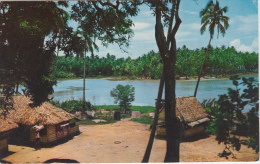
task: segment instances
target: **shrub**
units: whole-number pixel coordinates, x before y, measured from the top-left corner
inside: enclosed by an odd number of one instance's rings
[[[124,86],[120,84],[116,86],[117,87],[113,89],[110,93],[111,97],[114,97],[115,101],[113,101],[117,104],[118,102],[121,109],[122,110],[124,110],[124,113],[127,111],[125,110],[131,106],[131,102],[134,101],[135,88],[130,85],[126,85]]]

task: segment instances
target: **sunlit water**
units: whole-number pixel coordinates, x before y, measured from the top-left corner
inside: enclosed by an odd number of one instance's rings
[[[159,81],[112,81],[107,80],[103,79],[86,79],[86,100],[90,101],[94,105],[114,105],[114,99],[110,95],[110,91],[114,88],[119,84],[125,85],[129,84],[135,87],[135,99],[132,103],[132,105],[143,106],[154,106],[158,91]],[[227,94],[227,89],[230,88],[236,89],[232,84],[232,81],[227,79],[211,79],[209,80],[201,80],[197,94],[197,99],[201,102],[205,99],[209,99],[218,98],[218,95]],[[54,94],[50,96],[54,97],[54,100],[63,101],[71,99],[77,100],[82,99],[83,95],[83,79],[78,79],[76,80],[68,80],[58,81],[57,86],[54,87]],[[184,80],[180,81],[177,81],[176,88],[176,96],[190,96],[194,94],[196,84],[196,80]],[[258,74],[252,75],[247,75],[244,77],[255,77],[258,81]]]

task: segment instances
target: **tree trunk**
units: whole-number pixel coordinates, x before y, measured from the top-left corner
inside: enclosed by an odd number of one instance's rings
[[[148,144],[146,150],[145,154],[143,158],[142,163],[148,163],[149,161],[150,156],[152,147],[153,145],[153,143],[155,135],[156,128],[159,116],[159,111],[161,107],[161,102],[162,96],[164,85],[164,77],[163,72],[160,80],[160,82],[159,89],[157,99],[156,105],[156,109],[154,119],[152,126],[152,128]]]
[[[164,60],[164,67],[163,67],[165,78],[165,120],[166,132],[167,146],[166,155],[164,161],[165,162],[179,162],[179,149],[180,143],[181,129],[179,121],[176,117],[176,102],[175,87],[176,83],[175,78],[175,73],[176,53],[176,45],[175,38],[172,38],[171,44],[171,48],[168,59]]]
[[[85,76],[86,68],[84,67],[86,67],[85,63],[86,51],[86,46],[85,48],[85,53],[83,58],[84,62],[83,60],[84,65],[83,78],[83,111],[82,112],[86,111],[85,110]]]
[[[208,48],[206,51],[204,60],[199,73],[198,79],[195,90],[194,95],[194,97],[196,97],[199,84],[202,72],[203,68],[203,66],[206,60],[206,56],[210,47],[210,42],[211,44],[212,36],[209,41]]]
[[[163,71],[165,82],[165,118],[166,132],[167,148],[165,157],[164,162],[179,162],[179,150],[181,130],[179,121],[176,117],[176,106],[175,83],[175,72],[176,56],[177,52],[176,47],[176,41],[175,36],[178,30],[181,23],[181,20],[178,15],[180,0],[172,1],[172,5],[171,16],[169,20],[170,21],[169,25],[167,41],[164,32],[162,21],[162,13],[161,8],[162,10],[161,4],[162,5],[161,1],[157,1],[156,8],[156,15],[155,36],[157,45],[161,56],[163,60]],[[175,19],[175,24],[173,28],[172,27],[174,17]]]

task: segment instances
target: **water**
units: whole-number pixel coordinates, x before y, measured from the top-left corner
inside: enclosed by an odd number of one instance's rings
[[[86,100],[90,101],[94,105],[114,105],[114,98],[110,97],[110,91],[114,88],[119,84],[125,85],[129,84],[135,87],[135,99],[132,103],[132,105],[143,106],[155,106],[155,99],[157,98],[159,83],[159,81],[111,81],[103,79],[86,79]],[[227,89],[230,88],[236,89],[232,84],[232,81],[227,79],[211,79],[209,80],[201,80],[197,94],[197,99],[201,102],[205,99],[209,99],[218,98],[218,95],[227,94]],[[83,91],[82,92],[83,83],[83,79],[77,79],[75,80],[70,80],[58,81],[57,86],[54,87],[54,94],[50,96],[54,97],[54,100],[65,101],[71,99],[77,100],[82,99]],[[197,82],[196,80],[184,80],[182,81],[177,81],[176,88],[176,96],[190,96],[194,94],[195,87]],[[258,74],[252,75],[247,75],[244,77],[255,77],[258,81]]]

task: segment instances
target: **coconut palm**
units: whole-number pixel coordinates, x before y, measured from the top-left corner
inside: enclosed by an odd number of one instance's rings
[[[87,32],[89,30],[85,29],[85,26],[79,26],[77,31],[75,35],[81,35],[79,36],[83,38],[79,40],[83,40],[82,41],[84,40],[84,52],[85,52],[83,56],[84,64],[83,82],[83,110],[85,110],[85,81],[86,67],[85,60],[86,56],[86,52],[89,52],[90,51],[93,56],[93,53],[94,49],[98,51],[99,50],[97,45],[96,44],[94,40],[93,42],[92,38],[94,38],[95,41],[95,39],[95,35],[93,34],[91,34]]]
[[[210,45],[211,41],[213,38],[215,30],[215,27],[217,27],[217,33],[218,33],[217,37],[219,36],[219,32],[220,33],[224,36],[229,26],[228,20],[229,22],[229,17],[223,15],[224,12],[225,14],[228,10],[228,7],[226,6],[223,8],[219,7],[219,2],[217,0],[215,5],[213,1],[214,0],[211,0],[206,6],[200,13],[201,21],[202,26],[200,30],[201,34],[202,34],[206,31],[206,27],[209,26],[210,38],[207,50],[206,51],[205,57],[199,73],[199,75],[197,83],[195,90],[194,97],[196,97],[198,87],[200,80],[201,75],[203,67],[204,63],[205,65],[205,60],[208,52],[211,46]]]

